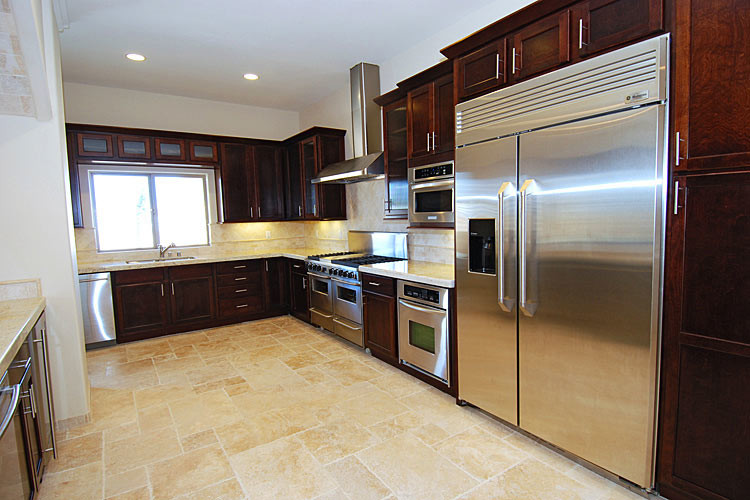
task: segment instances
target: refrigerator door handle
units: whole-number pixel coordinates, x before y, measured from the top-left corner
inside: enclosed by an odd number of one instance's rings
[[[521,196],[520,203],[520,232],[519,236],[520,240],[519,271],[519,307],[525,316],[533,317],[538,305],[536,302],[530,302],[527,297],[527,203],[528,195],[533,193],[536,189],[536,182],[532,179],[527,179],[522,185],[520,191]]]
[[[505,268],[504,263],[505,259],[504,236],[504,202],[506,193],[511,193],[513,186],[511,182],[504,182],[498,191],[498,219],[496,241],[497,252],[498,284],[498,304],[503,311],[507,312],[511,312],[513,308],[512,299],[505,299]]]

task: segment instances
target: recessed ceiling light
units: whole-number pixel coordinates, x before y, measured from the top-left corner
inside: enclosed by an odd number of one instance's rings
[[[245,78],[245,79],[253,81],[254,80],[258,80],[259,78],[260,77],[256,74],[251,73],[247,73],[242,76]]]
[[[140,62],[145,61],[146,57],[140,54],[134,53],[128,53],[127,55],[126,53],[126,58],[133,61]]]

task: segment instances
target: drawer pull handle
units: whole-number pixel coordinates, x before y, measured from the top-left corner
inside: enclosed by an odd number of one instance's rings
[[[298,265],[296,264],[292,266],[295,268],[301,268],[302,266],[303,265]]]
[[[369,285],[376,286],[381,286],[381,284],[379,283],[372,282],[368,282]]]
[[[234,293],[240,293],[247,292],[247,289],[239,289],[234,291],[236,292]]]
[[[236,305],[235,307],[238,309],[248,307],[248,305],[247,304],[243,304],[241,305]]]
[[[243,281],[248,279],[245,277],[237,277],[239,278],[234,278],[235,281]]]
[[[233,266],[234,269],[243,269],[247,267],[246,265],[240,265],[236,266]]]

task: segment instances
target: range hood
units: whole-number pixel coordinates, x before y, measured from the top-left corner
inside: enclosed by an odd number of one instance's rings
[[[354,158],[328,165],[319,172],[318,177],[311,180],[312,183],[331,183],[344,184],[382,178],[384,171],[384,160],[382,150],[381,120],[380,107],[372,100],[380,94],[379,66],[366,63],[360,63],[350,69],[350,83]]]

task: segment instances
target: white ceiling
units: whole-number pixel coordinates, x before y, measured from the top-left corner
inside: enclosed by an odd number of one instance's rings
[[[70,25],[61,35],[63,77],[66,81],[163,93],[298,111],[348,85],[348,68],[361,61],[381,63],[453,23],[472,10],[490,4],[495,0],[473,0],[469,3],[450,0],[171,0],[67,0]],[[123,57],[127,51],[147,55],[147,62],[133,63]],[[241,77],[246,72],[258,73],[260,80],[250,83]]]

